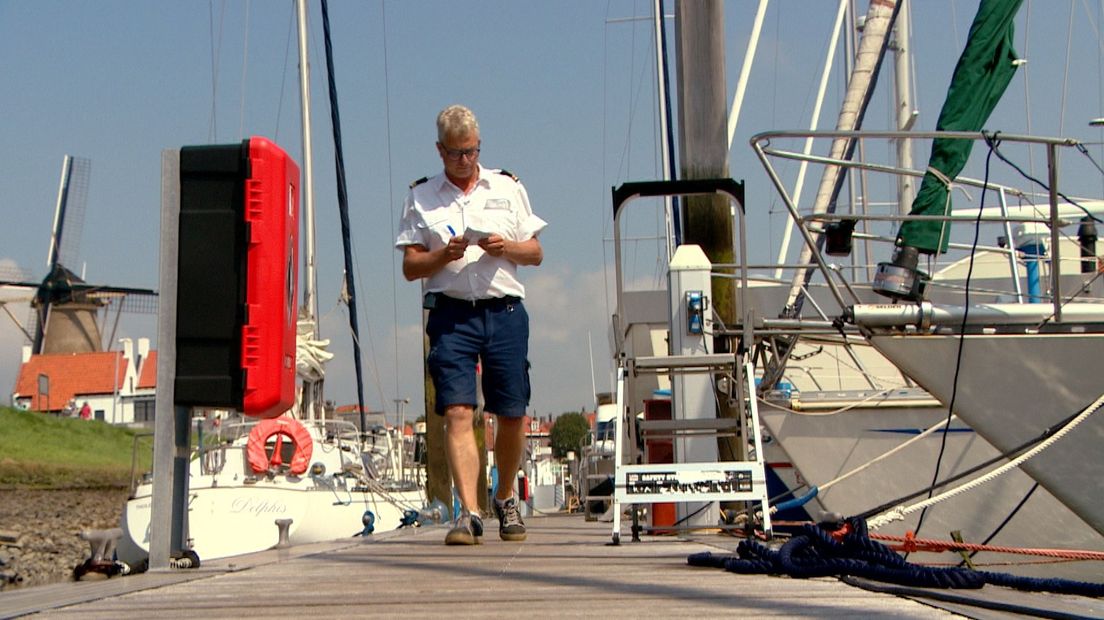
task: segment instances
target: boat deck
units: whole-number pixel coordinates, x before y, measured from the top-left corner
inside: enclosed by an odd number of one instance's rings
[[[802,580],[764,576],[742,576],[716,569],[687,566],[687,555],[702,551],[733,552],[738,540],[722,535],[704,535],[685,540],[668,536],[645,536],[642,541],[610,546],[610,524],[585,521],[580,514],[529,518],[529,539],[523,543],[500,542],[492,519],[483,545],[472,547],[443,546],[444,526],[390,532],[376,537],[309,545],[208,562],[198,569],[159,571],[108,580],[61,584],[0,592],[0,619],[39,612],[47,617],[116,618],[237,617],[396,617],[413,613],[421,617],[584,617],[706,617],[730,613],[760,617],[950,617],[956,612],[975,617],[1011,617],[996,611],[927,599],[915,599],[853,587],[833,578]],[[1020,604],[1087,617],[1104,617],[1104,603],[1092,599],[1021,593],[995,588],[1003,601],[1020,596]],[[978,596],[991,587],[964,596]]]

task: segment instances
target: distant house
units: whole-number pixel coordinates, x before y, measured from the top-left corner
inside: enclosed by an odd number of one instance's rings
[[[360,431],[361,422],[360,407],[354,404],[335,406],[328,414],[333,419],[350,423]],[[381,411],[372,411],[369,409],[365,409],[365,421],[369,430],[379,427],[387,428],[385,413]]]
[[[153,420],[156,383],[157,353],[149,349],[149,339],[140,338],[136,351],[131,339],[123,339],[123,350],[102,352],[31,354],[30,347],[24,347],[24,357],[11,398],[14,407],[64,415],[74,409],[78,411],[86,401],[92,410],[94,418],[114,424],[129,424],[150,425]]]

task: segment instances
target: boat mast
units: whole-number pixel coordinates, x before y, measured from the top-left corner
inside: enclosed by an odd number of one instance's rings
[[[833,61],[835,56],[849,0],[840,0],[838,7],[831,38],[821,72],[819,85],[813,111],[810,120],[809,131],[816,131],[826,94]],[[782,278],[785,264],[792,235],[796,222],[791,221],[784,229],[776,262],[780,266],[775,269],[774,276],[777,280]],[[807,159],[802,159],[792,194],[795,206],[799,203],[808,167]],[[803,151],[805,155],[811,154],[815,139],[811,136],[806,139]],[[730,126],[734,131],[735,123],[730,121]]]
[[[315,292],[315,233],[313,187],[313,172],[310,103],[310,85],[307,30],[307,11],[306,0],[296,0],[298,34],[303,173],[304,266],[304,275],[302,279],[303,302],[299,313],[301,323],[305,321],[309,326],[309,333],[299,335],[313,341],[318,336],[315,321],[317,314]],[[320,413],[322,379],[304,378],[299,414],[310,420],[316,419],[316,414]]]
[[[728,134],[728,149],[731,151],[733,141],[748,81],[760,38],[763,23],[769,0],[760,0],[757,10],[745,56],[734,95],[727,126]]]
[[[899,0],[903,5],[894,26],[895,75],[896,109],[896,131],[910,131],[918,116],[918,112],[914,107],[911,92],[911,57],[910,8],[906,0]],[[899,214],[906,215],[910,209],[915,195],[915,178],[907,175],[898,175]],[[906,137],[897,139],[896,149],[898,168],[913,169],[912,139]]]
[[[662,172],[662,180],[672,180],[671,156],[670,149],[671,144],[668,113],[669,107],[669,99],[667,95],[665,46],[663,28],[663,0],[653,0],[653,11],[657,78],[657,92],[660,129]],[[674,211],[671,195],[664,197],[666,234],[666,260],[669,265],[675,247],[681,235],[678,224],[678,218]]]
[[[866,18],[854,67],[850,76],[844,100],[837,118],[836,129],[842,131],[854,130],[859,126],[869,100],[869,92],[876,79],[876,74],[883,57],[888,32],[897,17],[899,5],[896,0],[871,0]],[[839,165],[827,165],[824,169],[812,210],[815,215],[830,211],[838,194],[839,181],[843,171]],[[799,267],[795,273],[786,305],[786,312],[799,317],[804,288],[811,272],[808,267]],[[837,138],[832,142],[830,156],[833,160],[848,158],[855,144],[850,140],[845,138]],[[803,246],[798,261],[799,265],[811,265],[813,249]]]

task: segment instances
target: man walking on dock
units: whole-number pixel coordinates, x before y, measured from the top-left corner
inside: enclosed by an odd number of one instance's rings
[[[431,344],[427,362],[436,393],[436,413],[445,417],[445,449],[461,509],[445,539],[446,544],[476,545],[484,532],[476,497],[480,465],[473,425],[477,401],[476,366],[481,363],[485,411],[497,417],[494,453],[499,472],[517,471],[525,446],[525,415],[530,396],[528,349],[529,320],[522,302],[526,291],[517,276],[517,266],[540,265],[544,254],[537,236],[547,223],[533,213],[524,187],[512,173],[484,168],[479,162],[481,143],[479,125],[472,111],[457,104],[445,108],[437,117],[437,150],[444,167],[443,173],[413,182],[405,201],[396,247],[403,251],[403,274],[408,280],[423,279],[424,307],[430,311],[426,329]],[[514,493],[513,476],[500,476],[494,502],[502,540],[521,541],[527,536]]]

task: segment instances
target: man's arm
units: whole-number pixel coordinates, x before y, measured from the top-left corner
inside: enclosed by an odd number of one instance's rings
[[[543,259],[543,249],[537,237],[532,237],[524,241],[518,242],[507,240],[497,234],[493,234],[479,241],[480,248],[492,256],[506,258],[518,265],[527,266],[539,266]]]
[[[403,267],[403,275],[409,281],[431,276],[450,262],[463,256],[468,243],[463,237],[452,237],[448,244],[436,250],[430,250],[419,244],[408,245],[404,247]]]

